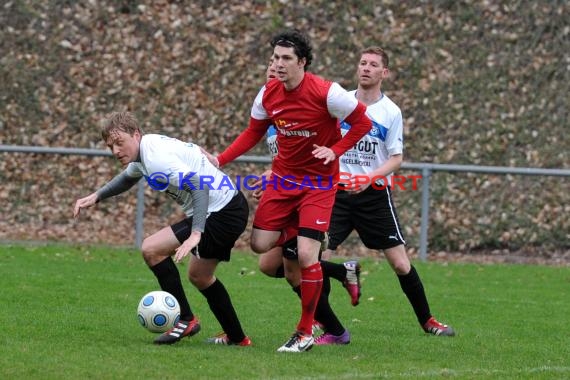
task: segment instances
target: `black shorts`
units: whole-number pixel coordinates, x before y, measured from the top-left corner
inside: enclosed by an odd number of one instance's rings
[[[329,249],[334,250],[348,237],[352,230],[356,230],[363,243],[367,248],[381,250],[391,248],[405,243],[403,235],[398,219],[395,206],[392,201],[390,187],[380,190],[369,187],[364,192],[352,195],[342,189],[337,192],[332,214],[329,232]]]
[[[200,258],[213,259],[217,259],[221,261],[229,261],[232,248],[239,237],[244,231],[247,225],[249,212],[249,207],[246,199],[241,191],[238,191],[231,201],[219,211],[210,213],[206,221],[205,228],[198,246],[192,250],[192,254]],[[181,244],[190,237],[192,224],[192,217],[189,217],[171,226],[176,237]]]

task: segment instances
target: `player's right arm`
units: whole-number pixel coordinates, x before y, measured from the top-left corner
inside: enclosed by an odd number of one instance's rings
[[[240,134],[236,140],[219,155],[217,156],[218,168],[234,160],[251,149],[263,138],[272,122],[262,104],[263,96],[265,92],[265,86],[263,86],[256,97],[253,104],[248,127]]]
[[[140,176],[134,177],[128,174],[128,169],[126,169],[98,190],[86,197],[77,200],[74,207],[74,212],[73,214],[74,218],[78,216],[81,210],[81,209],[90,207],[102,200],[120,194],[125,191],[126,191],[136,184],[139,180]]]
[[[261,174],[260,178],[252,184],[251,183],[251,187],[255,189],[252,193],[253,198],[258,200],[260,199],[264,189],[263,188],[262,184],[263,186],[264,179],[269,179],[272,173],[272,169],[267,170]]]
[[[234,160],[254,147],[264,136],[271,122],[270,120],[258,120],[251,117],[250,118],[249,126],[240,134],[236,140],[219,155],[217,157],[218,162],[220,167]]]

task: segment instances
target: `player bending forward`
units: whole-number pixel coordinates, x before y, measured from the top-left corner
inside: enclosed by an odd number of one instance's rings
[[[227,291],[222,283],[214,274],[219,261],[229,261],[231,250],[247,224],[249,209],[244,195],[233,186],[221,186],[229,181],[226,175],[210,163],[199,146],[162,135],[152,134],[144,135],[133,115],[127,112],[109,114],[102,122],[102,138],[116,157],[126,169],[97,191],[75,202],[74,217],[78,216],[81,210],[125,191],[145,177],[153,189],[163,191],[177,202],[186,214],[186,218],[151,235],[142,242],[142,253],[144,260],[157,279],[161,289],[172,294],[179,302],[181,310],[179,322],[171,329],[154,340],[155,344],[172,344],[187,336],[195,335],[200,329],[198,318],[193,314],[183,288],[177,267],[171,256],[179,262],[192,252],[188,269],[188,278],[206,299],[211,310],[223,329],[224,333],[207,341],[214,344],[248,346],[252,343],[244,333]]]

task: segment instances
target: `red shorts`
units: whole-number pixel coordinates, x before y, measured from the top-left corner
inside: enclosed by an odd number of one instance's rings
[[[277,186],[268,185],[264,192],[257,209],[254,217],[253,224],[255,228],[271,231],[280,231],[287,227],[296,226],[324,232],[328,231],[332,210],[334,204],[336,192],[336,186],[325,189],[289,184],[282,186],[280,180]]]

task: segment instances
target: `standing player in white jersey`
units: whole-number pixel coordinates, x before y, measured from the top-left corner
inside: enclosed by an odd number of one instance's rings
[[[98,202],[126,191],[144,177],[153,189],[165,192],[181,206],[187,217],[181,221],[158,231],[145,239],[142,245],[142,257],[157,279],[161,289],[172,294],[178,301],[181,308],[180,319],[175,326],[155,339],[155,344],[172,344],[187,336],[195,335],[201,329],[198,319],[192,312],[181,282],[179,273],[172,256],[179,262],[191,252],[188,276],[193,285],[201,292],[224,331],[222,335],[209,339],[209,343],[229,345],[248,346],[252,343],[244,333],[228,293],[224,286],[214,273],[220,261],[229,261],[234,244],[246,227],[249,211],[246,199],[225,174],[210,163],[197,145],[157,134],[143,134],[135,117],[130,112],[114,112],[103,119],[101,133],[103,139],[114,155],[126,169],[97,191],[75,202],[74,217],[78,216],[81,210],[92,206]]]
[[[454,331],[450,326],[440,323],[432,316],[422,282],[415,268],[410,262],[405,249],[405,242],[392,199],[390,185],[393,172],[399,169],[403,159],[403,124],[401,110],[391,99],[381,91],[382,80],[389,76],[389,57],[380,47],[371,47],[362,51],[357,71],[358,81],[358,88],[350,93],[367,106],[367,113],[373,124],[372,130],[340,158],[341,181],[347,183],[344,189],[340,186],[335,199],[329,232],[329,248],[325,254],[327,258],[347,237],[354,228],[366,247],[372,249],[383,250],[387,260],[399,279],[401,287],[413,308],[418,321],[426,333],[435,335],[454,336]],[[352,127],[346,122],[342,122],[341,127],[345,134]],[[360,180],[355,180],[355,176],[359,176]]]

